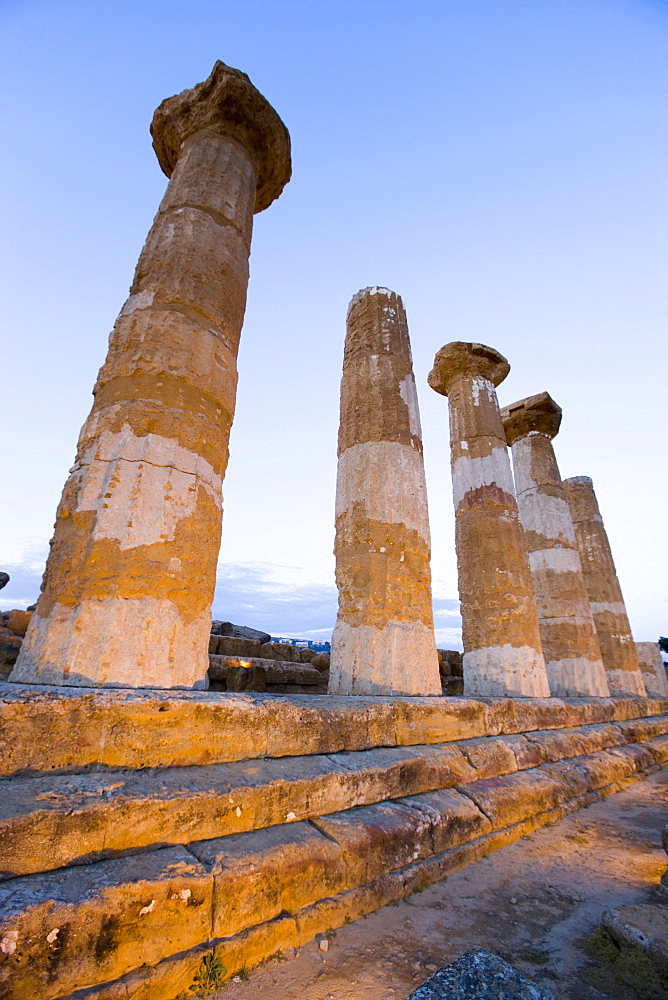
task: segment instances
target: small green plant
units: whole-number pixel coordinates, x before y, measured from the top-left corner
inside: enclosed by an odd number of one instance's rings
[[[225,982],[224,978],[227,972],[226,968],[213,952],[204,956],[190,988],[191,992],[205,995],[224,986]]]
[[[544,965],[549,963],[550,957],[548,953],[540,949],[529,946],[523,949],[519,954],[520,959],[535,965]]]
[[[644,1000],[664,1000],[668,994],[668,980],[638,945],[619,947],[603,927],[599,926],[589,937],[585,944],[585,950],[598,963],[600,968],[612,975],[615,980],[627,987],[634,997]]]
[[[344,918],[344,924],[350,924],[352,921],[350,916],[349,915],[345,915]]]
[[[243,981],[249,981],[250,976],[248,971],[245,965],[238,971],[237,976]]]

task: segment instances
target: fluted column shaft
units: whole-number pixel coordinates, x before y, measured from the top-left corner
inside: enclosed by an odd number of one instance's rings
[[[222,521],[222,481],[226,468],[237,381],[236,359],[245,306],[253,212],[268,205],[289,178],[289,144],[285,126],[244,75],[218,63],[208,81],[162,104],[152,126],[157,154],[171,180],[138,262],[131,293],[116,322],[94,392],[94,405],[80,435],[76,460],[62,495],[41,596],[11,680],[81,685],[207,687],[208,636]],[[268,135],[282,148],[284,160],[265,149]]]
[[[542,647],[551,693],[559,697],[609,696],[609,691],[585,584],[570,511],[565,495],[552,443],[561,422],[561,410],[546,392],[518,402],[503,410],[502,416],[507,442],[511,445],[518,507],[524,531],[538,615]]]
[[[597,632],[601,654],[605,668],[609,689],[612,696],[645,696],[645,688],[637,654],[607,534],[602,519],[591,479],[587,477],[574,477],[564,480],[565,493],[570,508],[583,569],[584,579]]]
[[[339,590],[339,609],[332,644],[329,692],[338,694],[417,695],[442,694],[434,636],[430,566],[430,540],[420,423],[406,316],[401,298],[387,289],[375,287],[362,290],[352,299],[348,313],[341,396],[336,506],[336,577]]]
[[[457,556],[463,632],[465,694],[472,696],[523,696],[546,697],[550,694],[543,656],[523,532],[519,517],[510,463],[495,387],[506,377],[510,366],[496,350],[482,345],[457,342],[445,346],[437,355],[428,381],[433,389],[449,397],[451,455]]]
[[[655,642],[637,642],[635,643],[646,692],[648,698],[668,699],[668,675],[661,656],[659,644]]]

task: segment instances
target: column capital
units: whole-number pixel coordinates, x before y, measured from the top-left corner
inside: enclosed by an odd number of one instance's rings
[[[578,523],[590,520],[602,520],[592,479],[586,476],[578,476],[563,480],[563,485],[574,523]]]
[[[508,445],[509,445],[533,432],[541,433],[551,439],[555,437],[559,429],[562,416],[562,410],[546,391],[516,402],[501,410],[501,416]]]
[[[274,109],[253,85],[246,74],[217,60],[208,79],[187,90],[162,102],[155,112],[151,126],[154,149],[163,172],[170,178],[175,168],[185,141],[199,131],[210,131],[233,139],[246,149],[254,162],[256,173],[256,189],[255,214],[267,208],[280,194],[291,175],[290,137],[286,127]]]
[[[435,356],[434,365],[428,377],[428,384],[437,392],[447,396],[453,383],[461,376],[477,376],[485,379],[497,386],[506,378],[510,370],[510,365],[506,358],[493,348],[478,343],[452,342],[441,348]]]

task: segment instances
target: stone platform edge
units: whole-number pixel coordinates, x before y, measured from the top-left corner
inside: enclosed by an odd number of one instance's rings
[[[0,682],[0,776],[79,771],[83,769],[168,767],[222,763],[266,757],[287,757],[396,746],[415,746],[488,736],[507,735],[656,716],[668,712],[668,699],[471,699],[456,697],[350,697],[208,692],[144,689],[95,689],[22,685]]]
[[[668,759],[668,742],[664,740],[647,743],[642,751],[655,759],[629,774],[629,762],[614,768],[615,774],[608,771],[608,782],[537,813],[448,849],[382,874],[365,883],[330,896],[291,912],[284,912],[230,937],[213,937],[207,942],[165,958],[154,965],[144,965],[115,980],[60,996],[60,1000],[178,1000],[187,995],[204,957],[214,954],[225,967],[225,979],[272,959],[286,957],[283,952],[302,947],[317,938],[441,880],[497,850],[598,800],[625,788],[637,780],[659,769]],[[494,796],[494,782],[481,783]]]

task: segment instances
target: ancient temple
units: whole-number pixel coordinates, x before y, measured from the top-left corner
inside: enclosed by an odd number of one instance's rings
[[[208,80],[162,103],[153,120],[154,147],[170,183],[141,256],[130,296],[120,312],[60,505],[42,593],[9,681],[0,684],[0,763],[3,797],[0,881],[0,996],[13,1000],[181,1000],[214,969],[216,983],[416,891],[597,799],[611,794],[668,762],[668,691],[651,649],[636,650],[590,479],[561,480],[552,445],[561,411],[545,393],[500,409],[496,392],[510,366],[496,348],[454,341],[438,351],[428,383],[448,398],[457,555],[464,630],[464,697],[442,696],[431,606],[430,541],[420,424],[405,310],[398,294],[373,285],[354,296],[348,313],[342,382],[335,540],[339,608],[326,695],[327,662],[305,650],[294,657],[268,638],[211,633],[211,604],[222,513],[221,492],[235,401],[237,351],[244,313],[253,214],[268,208],[290,178],[290,136],[276,112],[243,73],[217,62]]]

